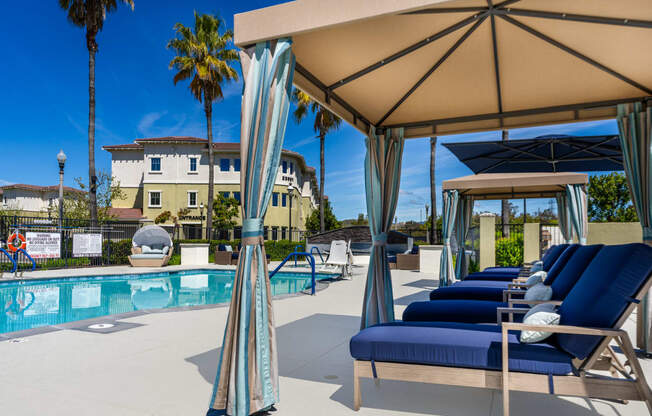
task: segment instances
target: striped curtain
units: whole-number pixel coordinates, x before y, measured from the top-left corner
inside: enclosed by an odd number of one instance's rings
[[[244,416],[269,408],[278,401],[278,366],[271,294],[263,237],[263,220],[277,175],[290,103],[290,96],[295,63],[290,39],[280,39],[276,41],[261,42],[239,53],[245,85],[242,98],[241,119],[241,193],[243,225],[242,232],[242,246],[238,262],[219,365],[210,402],[208,415],[231,415]]]
[[[442,226],[443,247],[440,260],[439,283],[440,287],[448,286],[454,282],[454,274],[455,272],[452,257],[451,242],[451,238],[454,228],[456,215],[458,210],[459,194],[457,190],[444,190],[443,195]]]
[[[466,275],[468,268],[466,263],[465,244],[469,232],[472,216],[473,206],[474,202],[471,196],[467,197],[463,197],[459,200],[455,220],[455,234],[458,245],[455,264],[455,275],[457,279],[463,279]]]
[[[640,103],[619,105],[617,120],[619,128],[624,167],[633,203],[636,209],[643,232],[642,238],[645,243],[652,245],[652,184],[652,102],[648,102],[646,108]],[[652,346],[650,322],[650,302],[648,294],[639,306],[638,314],[642,319],[638,320],[638,331],[637,343],[640,348],[644,348],[648,353],[652,353]]]
[[[587,231],[588,227],[587,212],[587,195],[584,186],[579,184],[573,184],[571,185],[566,185],[567,208],[570,215],[570,221],[577,236],[580,244],[585,245],[587,240]]]
[[[559,226],[562,236],[564,239],[564,243],[568,244],[572,243],[572,236],[573,232],[569,210],[568,206],[567,193],[557,193],[556,198],[558,210]]]
[[[373,242],[370,258],[363,304],[361,324],[362,329],[376,324],[394,321],[394,308],[392,284],[386,249],[388,235],[394,216],[398,200],[402,157],[404,145],[404,136],[403,129],[386,129],[382,134],[376,134],[376,130],[372,127],[366,140],[365,177],[366,201],[370,230]]]

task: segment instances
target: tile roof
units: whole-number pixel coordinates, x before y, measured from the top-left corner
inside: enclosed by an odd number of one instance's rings
[[[59,187],[58,185],[47,186],[43,186],[26,184],[10,184],[12,185],[7,185],[0,187],[1,190],[17,189],[30,190],[40,192],[54,191],[58,191]],[[76,192],[85,193],[85,191],[75,188],[64,186],[63,188],[65,192]]]
[[[110,216],[115,217],[120,220],[137,220],[143,218],[142,210],[138,208],[109,208],[108,213]]]

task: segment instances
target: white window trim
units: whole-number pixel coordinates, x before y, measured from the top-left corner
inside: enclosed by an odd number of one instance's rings
[[[148,173],[151,174],[162,174],[162,158],[159,156],[149,156],[148,158],[149,162],[148,167]],[[160,162],[160,170],[156,171],[155,171],[151,169],[152,165],[152,159],[154,158],[158,158]]]
[[[187,193],[187,207],[190,208],[197,208],[198,206],[197,202],[199,198],[198,197],[198,191],[194,190],[188,190]],[[191,193],[195,193],[195,205],[191,205],[190,202],[190,195]]]
[[[199,157],[193,156],[194,157],[189,157],[188,162],[188,169],[187,173],[191,175],[198,175],[199,173]],[[190,166],[191,162],[192,159],[196,160],[196,170],[194,171],[190,170]]]
[[[148,191],[148,207],[151,208],[161,208],[162,206],[162,191],[160,190],[152,190]],[[151,194],[153,193],[159,193],[159,205],[152,205],[151,202]]]

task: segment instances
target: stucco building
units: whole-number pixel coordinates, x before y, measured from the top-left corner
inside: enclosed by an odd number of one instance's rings
[[[59,185],[47,186],[43,186],[24,184],[13,184],[0,187],[0,194],[3,210],[15,212],[21,215],[32,216],[47,216],[48,212],[58,207]],[[69,187],[64,187],[64,193],[83,192],[81,190]]]
[[[112,213],[121,218],[123,213],[132,217],[135,209],[142,210],[142,221],[154,221],[162,212],[169,211],[173,216],[183,209],[188,209],[188,214],[178,217],[185,238],[200,238],[200,228],[206,225],[208,186],[208,145],[206,139],[191,137],[162,137],[137,139],[130,144],[104,146],[103,149],[112,154],[112,174],[120,183],[127,199],[114,201]],[[290,201],[292,197],[291,226],[296,239],[296,232],[305,230],[305,220],[316,207],[318,199],[317,185],[314,168],[307,166],[303,157],[295,152],[283,150],[272,198],[265,219],[266,239],[289,239]],[[240,172],[241,164],[239,143],[224,143],[213,143],[215,163],[214,173],[215,193],[240,200]],[[232,237],[238,238],[239,230],[237,226]],[[171,219],[162,225],[173,226]],[[242,222],[238,216],[238,226]]]

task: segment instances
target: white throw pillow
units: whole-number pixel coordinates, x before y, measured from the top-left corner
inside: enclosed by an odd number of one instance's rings
[[[167,255],[169,251],[170,247],[168,246],[164,246],[162,252],[165,255]]]
[[[226,245],[225,248],[227,252],[232,252],[233,250],[231,245]]]
[[[547,276],[547,272],[546,272],[542,270],[534,273],[529,276],[525,283],[527,287],[530,287],[543,282]]]
[[[536,325],[559,325],[560,319],[560,315],[556,313],[556,305],[545,303],[534,306],[525,316],[523,320],[523,324]],[[535,343],[540,342],[552,335],[552,332],[538,331],[522,331],[520,335],[520,342],[525,343]]]
[[[543,270],[543,263],[540,259],[539,261],[534,262],[530,270],[531,273],[535,273]]]
[[[542,283],[539,283],[527,289],[523,299],[527,300],[542,301],[547,301],[551,299],[553,294],[551,286],[547,286]]]
[[[150,246],[146,245],[142,245],[141,248],[143,254],[147,254],[152,252],[152,248]]]

